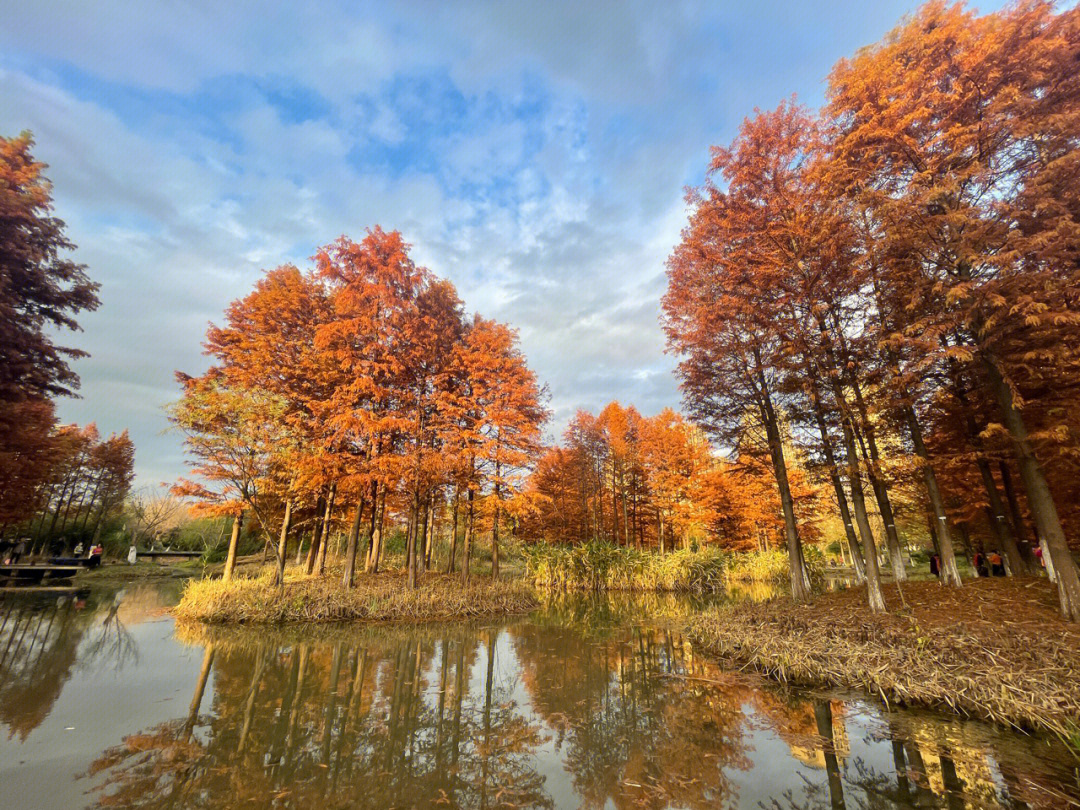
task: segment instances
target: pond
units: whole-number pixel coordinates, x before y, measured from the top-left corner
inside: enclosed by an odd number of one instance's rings
[[[694,649],[679,633],[635,620],[652,607],[630,598],[559,598],[527,617],[484,624],[215,631],[175,625],[166,610],[178,597],[176,585],[139,585],[119,590],[2,596],[0,617],[0,806],[7,808],[319,808],[721,808],[1068,807],[1077,795],[1076,762],[1062,744],[932,712],[886,711],[879,702],[851,693],[793,691],[744,673],[726,671]]]

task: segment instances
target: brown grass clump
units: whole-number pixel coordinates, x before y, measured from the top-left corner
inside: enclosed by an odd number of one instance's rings
[[[749,666],[786,682],[860,688],[880,696],[887,703],[937,707],[1015,727],[1045,729],[1071,738],[1080,726],[1080,627],[1063,620],[1058,613],[1056,592],[1046,580],[985,579],[966,583],[962,589],[945,588],[932,581],[903,583],[903,605],[896,585],[884,586],[889,615],[873,615],[867,610],[863,588],[823,595],[806,606],[784,601],[724,605],[691,618],[687,632],[720,658]]]
[[[473,579],[466,587],[458,577],[432,573],[423,574],[419,589],[408,590],[404,575],[399,573],[381,573],[376,575],[359,575],[354,589],[345,590],[336,577],[332,579],[304,576],[288,576],[283,591],[271,583],[269,574],[250,579],[237,579],[227,583],[218,580],[206,579],[190,582],[173,613],[179,618],[214,623],[252,624],[277,624],[291,622],[367,621],[372,622],[417,622],[497,616],[524,612],[535,608],[538,602],[530,587],[520,582]]]

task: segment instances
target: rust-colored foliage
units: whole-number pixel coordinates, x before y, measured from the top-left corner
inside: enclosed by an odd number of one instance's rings
[[[228,306],[224,326],[210,326],[205,347],[216,363],[200,378],[179,375],[185,394],[172,410],[172,419],[182,428],[199,482],[179,482],[175,492],[198,498],[211,509],[239,515],[249,510],[269,539],[277,535],[281,568],[290,533],[311,531],[307,569],[324,571],[332,533],[348,527],[345,581],[351,584],[361,542],[365,545],[363,562],[370,571],[378,567],[386,521],[404,518],[410,583],[430,562],[433,527],[449,501],[468,493],[467,536],[478,513],[473,500],[490,501],[494,569],[497,573],[498,531],[504,502],[520,488],[521,471],[531,463],[546,414],[542,392],[518,347],[516,334],[506,326],[479,317],[467,323],[454,287],[413,262],[401,234],[375,227],[359,243],[344,237],[317,252],[310,274],[289,265],[266,273],[252,293]]]

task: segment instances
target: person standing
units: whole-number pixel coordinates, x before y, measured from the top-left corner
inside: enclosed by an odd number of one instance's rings
[[[18,564],[22,556],[26,553],[27,543],[27,538],[21,538],[14,548],[11,555],[11,564]]]
[[[995,551],[988,556],[988,560],[990,564],[992,575],[996,577],[1004,577],[1006,574],[1003,559],[1000,554]]]

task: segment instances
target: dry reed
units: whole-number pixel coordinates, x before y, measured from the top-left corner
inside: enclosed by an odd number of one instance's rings
[[[1044,580],[982,580],[966,583],[962,589],[943,588],[934,582],[904,583],[902,604],[896,585],[885,586],[889,615],[871,615],[866,608],[863,589],[824,595],[803,606],[784,600],[726,605],[699,614],[690,620],[687,631],[709,651],[730,662],[746,665],[786,682],[859,688],[881,697],[888,704],[918,705],[945,709],[1015,727],[1044,729],[1071,738],[1080,724],[1080,628],[1059,618],[1053,587]]]
[[[174,613],[178,618],[213,623],[251,624],[277,624],[291,622],[367,621],[372,622],[417,622],[498,616],[524,612],[535,608],[538,602],[530,587],[519,582],[475,578],[465,586],[458,577],[432,573],[424,574],[416,590],[407,589],[404,574],[393,572],[374,575],[358,575],[355,587],[345,590],[337,579],[291,575],[286,578],[284,590],[273,585],[268,574],[253,579],[237,579],[229,582],[207,579],[189,582]]]

